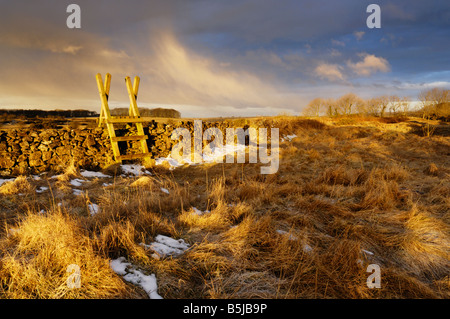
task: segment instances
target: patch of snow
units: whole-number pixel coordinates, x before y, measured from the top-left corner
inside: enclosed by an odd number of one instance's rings
[[[150,299],[163,299],[157,292],[157,283],[155,274],[147,275],[143,274],[140,270],[135,269],[131,263],[126,262],[124,257],[120,257],[117,259],[110,261],[110,267],[118,274],[123,276],[123,279],[136,285],[141,286],[148,295]]]
[[[39,214],[44,214],[47,212],[43,209],[42,208],[39,212]]]
[[[114,272],[115,272],[120,275],[126,275],[126,268],[129,266],[131,266],[131,263],[125,262],[125,257],[119,257],[118,259],[112,260],[110,262],[110,266]]]
[[[121,166],[123,173],[122,175],[130,175],[139,176],[144,174],[148,174],[150,175],[152,174],[141,165],[137,164],[123,164]]]
[[[85,180],[79,179],[74,179],[70,181],[70,184],[77,187],[81,186],[84,181],[85,183]]]
[[[100,172],[97,172],[85,170],[79,173],[84,177],[88,178],[89,177],[106,178],[107,178],[111,176],[104,174]]]
[[[82,195],[83,192],[81,190],[77,189],[73,189],[73,194],[76,196]]]
[[[162,188],[161,186],[161,191],[167,194],[169,194],[169,190],[165,189],[167,188]]]
[[[234,145],[230,144],[227,144],[219,147],[214,147],[210,148],[208,144],[208,148],[205,153],[205,150],[203,150],[203,161],[206,163],[211,163],[222,160],[224,156],[228,154],[232,154],[235,152],[239,153],[237,152],[245,151],[247,147],[243,144],[238,144]]]
[[[290,141],[296,137],[298,136],[295,134],[290,134],[292,135],[287,135],[282,138],[281,137],[281,141]]]
[[[112,183],[103,183],[102,185],[103,187],[107,187],[113,185]]]
[[[182,239],[176,240],[170,237],[162,235],[157,235],[154,242],[149,245],[142,243],[141,244],[144,248],[153,250],[156,253],[152,255],[155,259],[159,259],[168,256],[178,256],[184,253],[184,251],[188,249],[189,245]]]
[[[0,179],[0,186],[5,183],[10,181],[14,181],[16,179],[14,178],[10,179]]]
[[[48,190],[48,187],[40,186],[42,187],[40,187],[36,189],[36,193],[42,193],[47,190]]]
[[[90,215],[92,216],[98,213],[99,211],[99,206],[97,204],[93,203],[89,204],[88,203],[88,207]]]
[[[165,163],[163,162],[167,162],[168,163],[170,168],[169,169],[171,170],[177,167],[182,166],[185,164],[180,162],[179,162],[175,159],[171,158],[170,155],[168,157],[164,157],[156,158],[155,161],[155,165],[161,165]],[[186,163],[191,164],[193,163],[190,160],[186,159]]]
[[[189,244],[186,243],[183,239],[179,239],[177,240],[167,236],[161,235],[157,235],[155,239],[157,243],[158,242],[164,244],[168,246],[180,249],[185,250],[189,248]]]
[[[202,163],[195,163],[188,157],[184,157],[179,161],[175,159],[170,156],[157,158],[155,160],[155,165],[161,165],[167,162],[171,170],[186,164],[191,165],[196,165],[204,163],[213,163],[218,160],[222,160],[225,155],[234,153],[235,152],[244,151],[248,148],[243,144],[238,144],[234,145],[230,144],[226,144],[218,147],[211,146],[209,145],[202,150]]]

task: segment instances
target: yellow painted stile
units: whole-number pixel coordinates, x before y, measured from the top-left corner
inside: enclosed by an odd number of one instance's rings
[[[150,157],[146,140],[147,137],[144,133],[142,122],[136,100],[138,92],[140,80],[138,76],[135,77],[133,86],[130,77],[126,77],[125,79],[130,101],[129,116],[113,117],[111,116],[108,103],[111,81],[111,76],[108,72],[105,77],[105,81],[104,85],[100,74],[96,74],[97,83],[102,105],[99,120],[99,128],[105,122],[109,134],[115,161],[120,162],[125,159],[130,159],[143,158],[146,165],[150,165],[154,162]],[[135,123],[139,135],[116,137],[114,123]],[[121,155],[118,145],[119,141],[140,141],[140,148],[142,153],[138,154]]]

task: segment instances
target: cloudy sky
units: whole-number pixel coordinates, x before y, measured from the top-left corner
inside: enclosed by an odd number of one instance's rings
[[[433,0],[342,0],[338,1],[308,0],[238,0],[174,0],[170,1],[106,0],[58,0],[0,0],[0,108],[76,109],[81,108],[100,111],[100,102],[95,80],[96,73],[112,73],[110,107],[129,106],[123,77],[139,75],[141,79],[138,106],[176,108],[186,117],[269,115],[287,112],[297,114],[314,97],[338,97],[350,91],[366,98],[384,94],[396,94],[414,99],[421,90],[432,87],[450,87],[450,2]],[[77,3],[81,9],[81,29],[70,29],[66,27],[67,5]],[[372,2],[381,7],[381,29],[368,29],[366,8]]]

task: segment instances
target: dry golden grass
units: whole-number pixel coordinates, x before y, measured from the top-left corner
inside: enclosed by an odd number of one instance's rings
[[[81,195],[74,195],[70,179],[81,178],[76,168],[72,166],[57,178],[29,179],[23,177],[2,186],[0,245],[0,298],[146,298],[146,294],[114,273],[109,266],[109,260],[122,256],[148,273],[154,273],[158,281],[158,293],[166,298],[450,298],[449,274],[450,264],[450,170],[448,166],[449,137],[435,135],[426,138],[408,131],[409,121],[383,123],[375,119],[351,119],[338,121],[334,119],[309,120],[292,117],[276,117],[240,121],[244,124],[280,127],[280,136],[296,134],[295,140],[280,143],[280,170],[274,175],[260,175],[260,164],[227,164],[192,166],[172,170],[159,166],[151,168],[152,176],[122,178],[118,166],[108,168],[108,173],[117,176],[104,179],[84,179]],[[159,234],[187,241],[191,247],[179,257],[154,258],[151,251],[141,244],[151,244]],[[65,283],[67,264],[78,264],[81,269],[81,289],[68,289]],[[366,284],[368,264],[379,264],[381,269],[381,289],[369,289]],[[91,217],[87,206],[92,203],[97,203],[101,210]],[[37,194],[33,191],[40,186],[50,187],[47,192]]]
[[[34,191],[34,187],[30,183],[27,178],[26,176],[18,176],[15,180],[4,183],[0,188],[0,194],[5,195],[12,195],[22,193],[30,193]]]
[[[0,292],[3,298],[120,298],[133,296],[133,290],[126,286],[110,269],[107,260],[95,254],[91,241],[74,218],[58,211],[47,213],[46,215],[30,214],[20,222],[15,232],[0,242],[2,248],[1,287]],[[70,274],[66,271],[71,264],[79,265],[82,275],[80,289],[70,289],[67,284],[67,280]]]

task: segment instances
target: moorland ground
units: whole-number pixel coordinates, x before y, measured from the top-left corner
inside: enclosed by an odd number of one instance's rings
[[[78,167],[70,166],[63,172],[49,172],[36,176],[20,176],[0,186],[0,298],[148,298],[147,294],[138,286],[126,281],[111,269],[110,260],[123,257],[146,274],[156,274],[159,295],[165,298],[448,298],[450,294],[449,280],[450,220],[450,128],[448,124],[414,118],[392,120],[356,117],[311,119],[285,116],[259,119],[260,126],[280,128],[280,143],[280,165],[277,174],[261,175],[260,164],[208,164],[171,169],[165,165],[146,168],[151,174],[124,177],[118,164],[103,170],[107,177],[84,177]],[[177,256],[157,256],[148,246],[159,234],[188,242],[190,248]],[[381,270],[381,288],[370,288],[366,285],[368,264],[378,264]],[[71,264],[80,265],[81,287],[74,289],[67,286],[67,267]],[[94,202],[100,208],[96,214],[89,213]],[[427,122],[432,123],[433,131],[427,131]],[[247,120],[236,119],[236,127]]]

